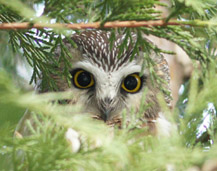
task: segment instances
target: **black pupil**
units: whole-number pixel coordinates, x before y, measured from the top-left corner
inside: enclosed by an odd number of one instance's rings
[[[79,85],[84,87],[89,85],[91,81],[91,77],[89,73],[87,72],[82,72],[82,74],[81,72],[77,78],[77,83],[78,81]]]
[[[137,79],[136,78],[132,76],[129,76],[125,78],[124,83],[125,87],[129,90],[134,90],[137,86]]]

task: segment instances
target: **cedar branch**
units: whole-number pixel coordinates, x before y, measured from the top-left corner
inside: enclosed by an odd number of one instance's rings
[[[18,23],[0,23],[0,30],[26,29],[35,28],[39,29],[46,28],[57,28],[76,29],[88,29],[93,28],[91,29],[104,28],[112,28],[131,27],[149,27],[158,26],[175,25],[184,26],[188,25],[195,26],[204,26],[209,25],[209,22],[207,21],[200,21],[200,23],[197,22],[199,21],[179,21],[175,20],[165,23],[164,20],[159,20],[155,21],[120,21],[106,22],[102,27],[100,22],[88,23],[84,23],[66,24],[56,23],[52,24],[46,23],[32,23],[28,22]]]

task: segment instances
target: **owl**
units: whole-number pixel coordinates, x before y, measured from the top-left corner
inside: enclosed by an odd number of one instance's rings
[[[170,126],[169,122],[164,117],[160,109],[156,95],[159,92],[160,86],[163,86],[169,90],[169,83],[170,79],[167,62],[162,55],[157,55],[153,52],[150,56],[155,63],[155,73],[165,80],[166,84],[159,86],[154,85],[148,68],[144,68],[143,65],[146,59],[144,57],[144,51],[141,51],[135,54],[133,58],[132,57],[133,51],[137,37],[133,32],[130,38],[127,39],[127,47],[120,54],[120,46],[125,40],[126,35],[121,33],[116,33],[115,40],[110,46],[111,31],[91,30],[73,34],[71,38],[78,47],[72,47],[71,43],[66,40],[64,40],[65,45],[71,54],[72,58],[68,59],[72,66],[69,71],[71,81],[69,85],[67,79],[55,74],[50,74],[60,91],[64,91],[69,90],[73,92],[73,98],[66,102],[73,105],[77,104],[81,105],[83,110],[82,112],[102,121],[109,125],[121,124],[123,110],[126,110],[126,117],[130,123],[131,111],[132,108],[137,113],[142,102],[141,100],[145,89],[148,89],[145,100],[145,104],[149,106],[141,117],[145,120],[143,126],[147,127],[152,134],[168,134]],[[59,46],[55,52],[55,58],[60,59],[61,55],[61,50]],[[59,72],[63,71],[65,66],[63,61],[60,60],[60,64],[57,68]],[[169,96],[165,94],[165,99],[169,106],[171,100]]]
[[[126,36],[125,34],[117,33],[115,37],[116,39],[111,47],[110,42],[111,32],[98,30],[94,31],[85,31],[79,34],[80,33],[73,34],[71,38],[76,44],[77,48],[72,47],[70,43],[65,40],[65,44],[72,56],[70,60],[72,67],[69,71],[71,78],[71,83],[69,87],[65,78],[63,79],[57,75],[52,75],[60,91],[64,91],[70,89],[73,93],[73,99],[69,100],[68,103],[75,104],[80,104],[83,108],[83,112],[89,114],[93,117],[101,120],[110,125],[119,123],[121,122],[122,112],[125,108],[127,114],[127,118],[130,118],[132,107],[137,113],[141,104],[141,100],[145,87],[148,91],[145,104],[149,106],[148,108],[142,117],[147,121],[143,124],[148,126],[150,132],[156,133],[159,132],[159,128],[167,131],[168,123],[164,118],[160,109],[156,95],[159,91],[160,87],[153,83],[149,72],[149,68],[143,68],[144,59],[144,53],[146,52],[141,51],[132,58],[133,49],[137,38],[136,34],[132,33],[131,40],[128,37],[127,44],[127,48],[120,54],[120,46],[124,41]],[[168,83],[164,85],[160,85],[169,90],[169,83],[170,79],[168,66],[166,61],[162,55],[157,56],[155,53],[151,53],[151,58],[156,62],[155,72]],[[171,100],[169,96],[165,94],[165,99],[169,106]],[[56,58],[60,58],[60,49],[57,49],[55,53]],[[61,72],[64,68],[64,63],[61,63],[58,69]]]

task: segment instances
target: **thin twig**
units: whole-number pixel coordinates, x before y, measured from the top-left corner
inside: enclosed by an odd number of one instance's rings
[[[209,21],[181,21],[173,20],[166,23],[165,24],[164,20],[159,20],[155,21],[120,21],[106,22],[102,27],[100,23],[101,22],[87,23],[65,24],[57,23],[53,24],[41,23],[31,23],[27,22],[19,23],[0,23],[0,30],[22,29],[26,29],[35,28],[39,29],[46,28],[57,28],[76,29],[85,29],[96,28],[94,29],[101,28],[112,28],[131,27],[149,27],[158,26],[175,25],[184,26],[188,25],[193,26],[198,26],[202,27],[210,25]]]

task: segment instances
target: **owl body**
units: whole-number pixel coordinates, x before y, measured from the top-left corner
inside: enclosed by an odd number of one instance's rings
[[[159,91],[159,86],[153,85],[149,71],[149,68],[144,68],[143,65],[145,59],[143,51],[136,53],[132,59],[133,51],[137,37],[133,32],[131,38],[125,39],[126,34],[117,34],[112,46],[110,44],[110,40],[111,32],[96,30],[98,31],[86,31],[79,34],[73,34],[71,39],[74,41],[77,47],[72,47],[71,43],[64,40],[65,45],[73,57],[68,60],[73,65],[68,72],[70,73],[71,84],[69,86],[67,79],[55,74],[51,74],[60,92],[63,91],[69,90],[73,92],[73,98],[68,101],[69,104],[78,104],[82,106],[82,114],[87,114],[95,118],[103,121],[110,125],[120,124],[122,119],[122,113],[125,109],[129,123],[132,115],[139,111],[141,103],[148,106],[148,108],[140,118],[145,120],[143,126],[147,126],[152,134],[159,134],[161,131],[165,135],[169,134],[170,124],[163,116],[158,103],[156,95]],[[157,56],[153,52],[151,55],[152,60],[156,62],[155,72],[168,83],[164,85],[160,85],[169,90],[169,79],[170,79],[167,62],[162,55]],[[61,59],[61,50],[59,46],[55,52],[55,56],[57,59]],[[60,64],[57,68],[59,72],[63,71],[65,66],[64,62],[60,60]],[[123,41],[127,41],[127,47],[120,53],[120,48]],[[148,89],[145,100],[145,103],[141,101],[145,89]],[[165,95],[165,99],[169,106],[170,100],[169,96]]]

